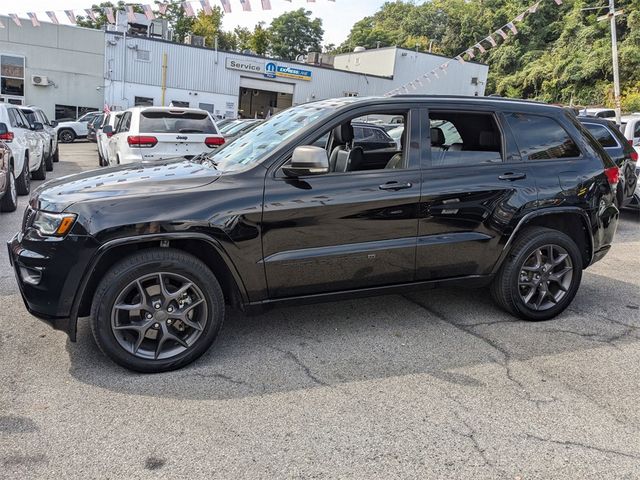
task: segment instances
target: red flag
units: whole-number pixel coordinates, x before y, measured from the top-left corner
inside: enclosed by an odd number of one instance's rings
[[[110,113],[110,108],[108,104],[108,103],[105,102],[103,109],[103,112],[107,115],[111,114]]]
[[[113,9],[109,7],[105,7],[104,9],[103,7],[103,12],[107,18],[108,22],[111,24],[115,24],[115,19],[113,11]]]
[[[200,0],[200,4],[206,15],[211,15],[212,13],[212,9],[209,3],[209,0]]]
[[[35,12],[27,12],[27,15],[30,19],[34,27],[38,27],[40,26],[40,22],[38,20]]]
[[[46,13],[52,23],[58,25],[59,23],[59,22],[56,15],[54,11],[47,11]]]
[[[70,22],[71,23],[75,25],[77,23],[75,15],[73,11],[74,10],[66,10],[64,11],[68,18]]]
[[[20,20],[17,15],[18,14],[13,13],[9,13],[8,15],[14,22],[18,27],[20,27],[22,26]]]
[[[250,0],[240,0],[241,6],[242,4],[243,11],[252,11],[251,7]]]

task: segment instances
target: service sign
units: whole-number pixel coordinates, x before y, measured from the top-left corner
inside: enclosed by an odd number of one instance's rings
[[[230,58],[226,58],[226,68],[229,69],[260,74],[264,73],[265,69],[263,63],[247,60],[239,60]]]
[[[312,79],[312,71],[291,67],[278,65],[272,62],[270,62],[265,65],[265,72],[264,76],[268,78],[274,78],[278,77],[309,81]]]

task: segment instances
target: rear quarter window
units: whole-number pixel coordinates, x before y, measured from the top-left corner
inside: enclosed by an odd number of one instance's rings
[[[585,128],[593,135],[600,144],[602,146],[606,148],[611,148],[618,147],[618,144],[612,134],[605,126],[596,124],[584,123]]]
[[[522,156],[526,160],[545,160],[580,157],[581,153],[575,142],[561,124],[552,118],[541,115],[518,113],[505,113],[505,118],[513,133]]]
[[[182,113],[173,113],[169,111],[152,111],[150,112],[142,112],[140,118],[140,133],[158,133],[209,134],[216,134],[218,133],[214,124],[210,117],[207,113],[190,112]]]

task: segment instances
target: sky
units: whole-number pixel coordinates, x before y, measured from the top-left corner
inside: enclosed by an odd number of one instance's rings
[[[309,3],[305,0],[293,0],[289,2],[282,0],[271,0],[272,11],[262,11],[260,0],[250,0],[253,12],[244,12],[241,7],[240,0],[230,0],[233,13],[225,14],[223,21],[223,28],[230,31],[237,26],[252,28],[256,23],[263,21],[269,24],[273,18],[285,12],[303,7],[311,11],[313,18],[318,17],[322,19],[325,32],[324,39],[324,44],[340,44],[345,40],[353,24],[364,17],[372,14],[381,7],[385,0],[338,0],[334,2],[327,0],[317,0],[313,3]],[[83,8],[90,8],[93,3],[100,4],[102,0],[0,0],[0,14],[16,13],[20,18],[27,18],[26,12],[35,12],[41,22],[49,20],[44,11],[53,10],[57,12],[57,17],[61,23],[68,23],[63,10],[76,9],[76,15],[80,15]],[[141,3],[153,4],[154,0],[137,0]],[[209,0],[211,5],[220,5],[219,0]],[[199,5],[199,1],[193,0],[192,4],[194,9]]]

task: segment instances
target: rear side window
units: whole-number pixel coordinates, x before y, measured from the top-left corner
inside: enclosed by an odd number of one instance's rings
[[[591,133],[601,145],[606,148],[615,147],[619,147],[615,139],[606,127],[596,124],[585,123],[584,125],[586,129],[590,131]]]
[[[36,116],[35,112],[31,110],[22,110],[23,115],[25,116],[31,125],[32,125],[36,122],[40,122],[40,121]]]
[[[217,134],[216,128],[210,117],[207,113],[189,112],[153,111],[141,112],[140,123],[140,133],[159,133],[208,134]]]
[[[565,129],[555,120],[549,117],[519,113],[506,113],[505,117],[515,136],[517,144],[524,159],[533,160],[572,158],[580,156],[580,150]]]

